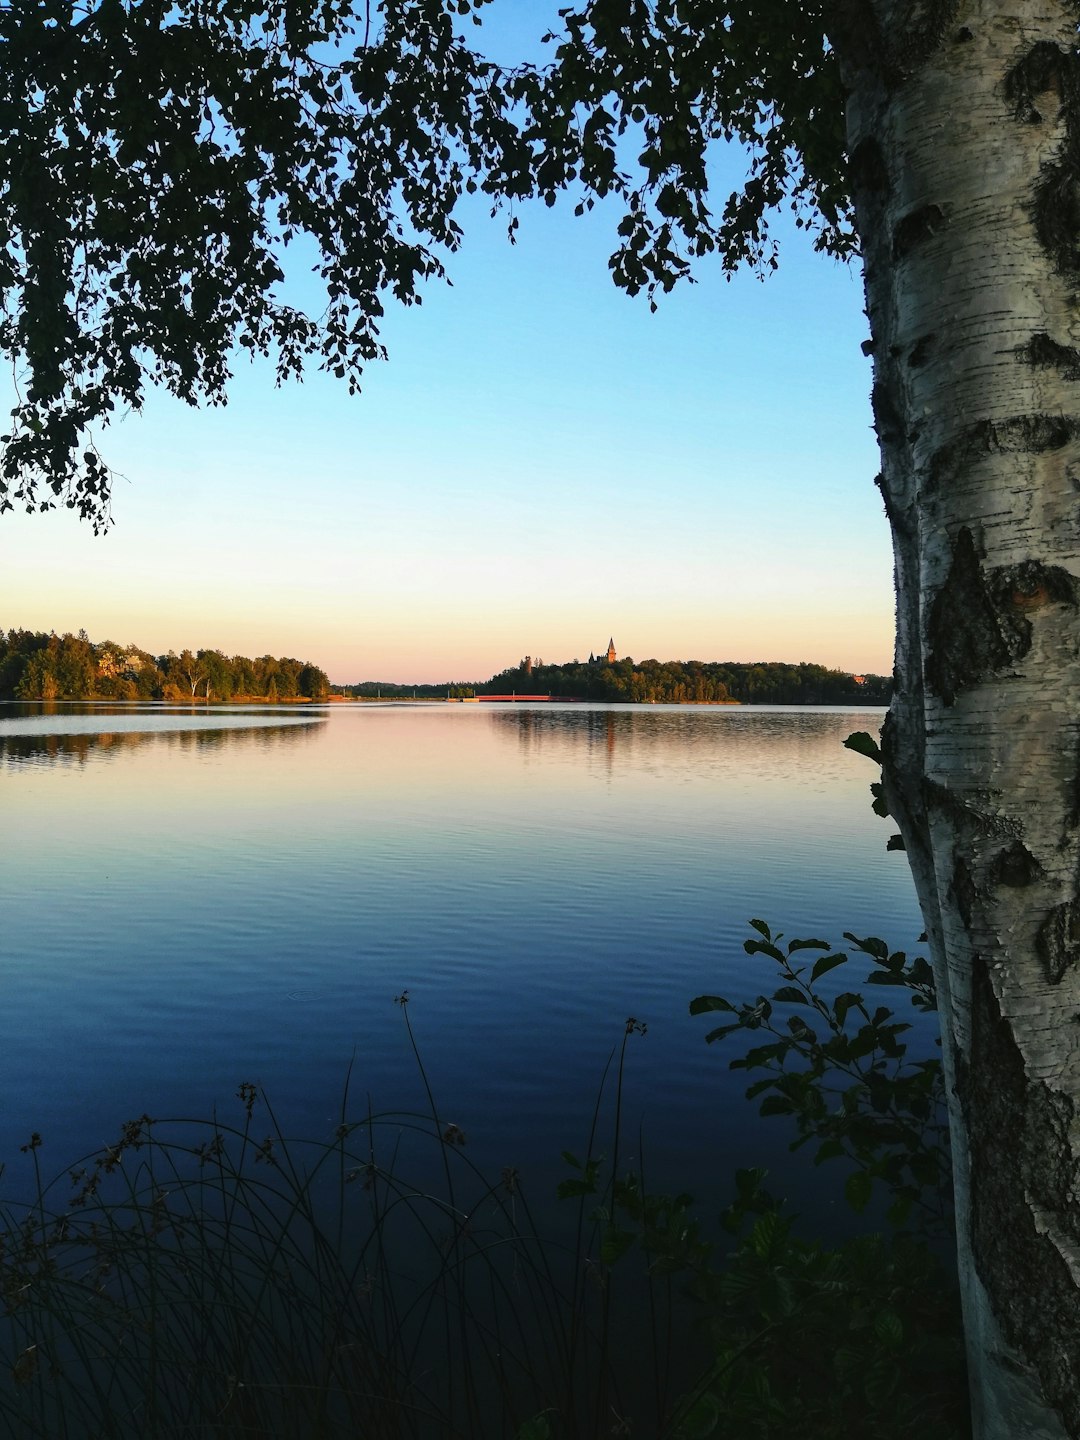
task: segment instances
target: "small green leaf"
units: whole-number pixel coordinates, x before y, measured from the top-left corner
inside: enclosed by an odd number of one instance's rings
[[[545,1416],[541,1414],[526,1421],[519,1428],[516,1435],[516,1440],[551,1440],[551,1427]]]
[[[744,942],[743,949],[749,955],[760,953],[768,956],[783,965],[786,958],[782,952],[776,945],[753,939]]]
[[[814,1157],[814,1164],[818,1165],[829,1159],[842,1157],[845,1153],[844,1147],[838,1139],[827,1139],[820,1146]]]
[[[705,1440],[715,1432],[721,1417],[720,1401],[711,1393],[707,1391],[695,1399],[689,1410],[684,1413],[676,1433],[680,1440]]]
[[[751,919],[748,923],[764,937],[767,942],[771,942],[772,938],[770,927],[763,921],[759,919]]]
[[[815,962],[811,974],[811,984],[815,983],[820,977],[847,961],[847,955],[842,952],[833,954],[823,955]]]
[[[793,939],[787,946],[789,956],[799,950],[810,949],[817,949],[825,951],[832,950],[829,942],[813,938]]]
[[[886,943],[877,937],[867,937],[861,939],[850,932],[844,932],[844,938],[848,940],[862,952],[870,955],[881,963],[885,963],[889,954],[889,949]]]
[[[735,1013],[736,1007],[723,997],[712,995],[702,995],[695,998],[690,1002],[689,1013],[695,1015],[717,1011]]]
[[[780,1058],[788,1046],[782,1042],[752,1048],[744,1056],[730,1062],[729,1069],[751,1069],[766,1065]]]
[[[835,998],[833,1009],[837,1024],[841,1026],[845,1024],[847,1015],[851,1008],[862,1005],[862,997],[855,992],[845,992]]]
[[[764,1168],[758,1167],[737,1168],[734,1176],[737,1193],[741,1199],[745,1200],[759,1193],[767,1173]]]
[[[755,1223],[751,1232],[749,1243],[755,1255],[761,1260],[766,1261],[773,1257],[778,1247],[786,1237],[788,1229],[787,1224],[775,1210],[767,1210]]]
[[[872,1193],[872,1180],[869,1174],[864,1171],[857,1171],[849,1176],[845,1184],[845,1196],[852,1209],[859,1213],[864,1211]]]
[[[717,1040],[721,1039],[737,1030],[744,1028],[741,1021],[731,1024],[715,1028],[706,1034],[705,1038],[706,1044],[712,1044]]]
[[[805,1005],[809,1003],[805,994],[797,988],[792,986],[783,986],[776,990],[772,995],[772,1000]]]
[[[605,1231],[601,1244],[601,1260],[603,1264],[611,1266],[629,1250],[633,1243],[634,1236],[631,1231],[609,1227]]]
[[[595,1193],[595,1187],[583,1180],[567,1179],[558,1184],[556,1193],[559,1199],[577,1198]]]
[[[911,1195],[901,1194],[890,1205],[887,1212],[887,1216],[891,1224],[901,1226],[906,1223],[912,1207],[912,1199]]]
[[[922,1154],[913,1154],[909,1162],[911,1171],[914,1177],[919,1184],[927,1187],[939,1184],[943,1177],[938,1163],[932,1155]]]
[[[763,1100],[759,1108],[759,1114],[764,1117],[771,1115],[787,1115],[793,1112],[793,1103],[782,1095],[770,1095]]]
[[[860,731],[849,735],[843,742],[844,747],[873,760],[878,764],[882,764],[882,753],[879,745],[868,732]]]

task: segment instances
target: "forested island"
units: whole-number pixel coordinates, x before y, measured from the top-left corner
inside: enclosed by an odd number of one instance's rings
[[[812,663],[672,661],[594,658],[549,666],[526,657],[519,665],[502,671],[483,683],[416,686],[374,681],[343,687],[343,693],[356,698],[468,698],[486,695],[540,695],[585,700],[638,703],[887,704],[891,695],[891,677],[870,674],[858,676]]]
[[[887,703],[891,692],[891,678],[869,675],[856,677],[851,674],[809,663],[758,662],[754,663],[644,660],[636,663],[630,656],[611,661],[605,658],[559,665],[533,664],[528,658],[516,667],[504,671],[477,688],[477,693],[515,693],[556,694],[567,698],[645,703],[725,703],[814,704]]]
[[[108,699],[127,701],[316,701],[326,699],[330,687],[325,671],[307,661],[266,655],[253,659],[209,649],[154,655],[133,645],[121,645],[109,640],[93,643],[82,629],[75,635],[0,629],[0,700],[79,700]]]

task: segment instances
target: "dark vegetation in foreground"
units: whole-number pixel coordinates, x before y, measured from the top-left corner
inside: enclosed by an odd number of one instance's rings
[[[968,1433],[958,1302],[948,1269],[949,1171],[939,1060],[908,1058],[905,1022],[862,992],[894,986],[920,1011],[936,1008],[930,967],[873,939],[846,938],[871,968],[861,992],[820,983],[849,958],[816,939],[787,942],[757,920],[745,948],[776,969],[767,993],[745,1002],[701,995],[690,1011],[723,1017],[708,1041],[743,1042],[731,1066],[758,1073],[748,1092],[764,1115],[782,1116],[811,1164],[831,1163],[854,1211],[887,1207],[888,1234],[865,1233],[834,1248],[801,1234],[795,1217],[767,1192],[762,1171],[736,1171],[732,1203],[714,1228],[686,1195],[662,1195],[620,1162],[622,1079],[642,1026],[630,1019],[610,1063],[583,1150],[563,1153],[567,1171],[554,1221],[539,1223],[520,1173],[481,1174],[429,1087],[403,995],[400,1008],[429,1098],[425,1114],[354,1112],[346,1086],[336,1133],[318,1142],[286,1138],[265,1095],[241,1084],[234,1122],[135,1119],[115,1143],[46,1184],[37,1135],[23,1148],[36,1193],[0,1214],[0,1301],[5,1329],[0,1381],[0,1433],[10,1437],[364,1436],[366,1440],[587,1440],[610,1436],[783,1440],[873,1434],[886,1440],[959,1440]]]

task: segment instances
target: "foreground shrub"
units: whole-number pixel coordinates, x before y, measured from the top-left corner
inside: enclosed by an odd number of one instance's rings
[[[882,1187],[896,1235],[863,1235],[831,1248],[800,1235],[796,1221],[767,1193],[761,1171],[739,1170],[722,1234],[696,1217],[690,1196],[658,1194],[619,1167],[626,1048],[645,1026],[628,1020],[581,1154],[566,1151],[562,1223],[538,1225],[516,1170],[487,1178],[471,1161],[463,1133],[441,1113],[416,1050],[429,1101],[427,1112],[350,1115],[347,1085],[335,1134],[320,1142],[287,1137],[263,1093],[241,1084],[236,1122],[135,1119],[111,1146],[45,1183],[37,1135],[24,1148],[36,1181],[31,1201],[0,1213],[0,1300],[6,1332],[0,1359],[0,1434],[13,1440],[197,1436],[362,1437],[366,1440],[595,1440],[614,1435],[694,1440],[823,1440],[871,1431],[882,1440],[960,1440],[966,1425],[955,1291],[940,1259],[947,1194],[937,1060],[907,1059],[903,1022],[851,992],[825,999],[817,982],[846,959],[818,940],[788,943],[758,920],[747,950],[780,966],[780,987],[750,1003],[700,996],[691,1010],[732,1016],[709,1039],[743,1032],[758,1041],[732,1064],[766,1072],[747,1092],[795,1127],[794,1148],[815,1140],[815,1162],[848,1160],[842,1188],[856,1212]],[[926,965],[849,936],[876,964],[868,983],[906,986],[920,1009],[934,1008]],[[405,995],[400,998],[409,1042],[414,1044]]]

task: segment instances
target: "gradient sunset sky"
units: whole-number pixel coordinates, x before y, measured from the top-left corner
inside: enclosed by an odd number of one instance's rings
[[[601,209],[575,220],[570,203],[522,208],[516,247],[480,201],[461,206],[465,248],[448,262],[453,286],[428,285],[421,309],[389,311],[383,331],[391,359],[369,370],[362,396],[321,373],[277,391],[270,366],[239,359],[227,409],[196,412],[160,394],[99,439],[116,472],[112,531],[98,538],[68,513],[0,516],[0,628],[75,630],[160,652],[191,645],[249,654],[289,654],[321,664],[333,681],[483,679],[529,653],[549,661],[583,658],[613,637],[618,651],[639,659],[808,660],[852,671],[890,671],[893,613],[889,535],[877,490],[860,273],[816,254],[792,226],[776,276],[724,281],[714,260],[651,311],[613,288],[606,268],[619,212]],[[527,7],[511,0],[509,21],[492,38],[494,50],[524,37]],[[290,281],[295,302],[317,298],[300,259]]]

